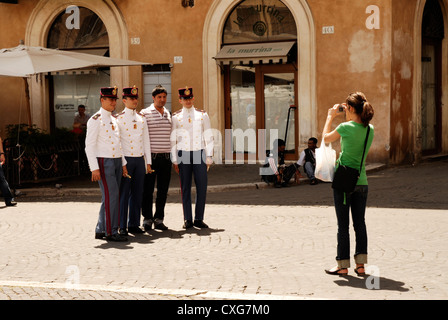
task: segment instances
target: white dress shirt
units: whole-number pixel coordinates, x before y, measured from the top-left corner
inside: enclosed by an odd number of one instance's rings
[[[204,111],[198,110],[193,107],[187,108],[184,107],[179,111],[173,114],[172,121],[171,150],[172,162],[177,164],[177,151],[181,150],[184,151],[198,151],[204,149],[207,157],[213,157],[213,150],[214,146],[213,135],[208,114]]]
[[[122,151],[120,138],[120,134],[116,119],[110,112],[102,108],[98,112],[89,119],[87,123],[87,131],[85,145],[86,145],[85,150],[91,172],[99,169],[97,158],[122,158],[122,165],[125,166],[126,164]]]
[[[140,114],[135,110],[125,108],[121,113],[116,116],[117,121],[120,132],[121,144],[124,156],[127,157],[145,157],[146,164],[152,164],[149,135],[145,117]]]

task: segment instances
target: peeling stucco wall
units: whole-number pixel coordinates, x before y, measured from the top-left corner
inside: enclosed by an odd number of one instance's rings
[[[391,97],[391,111],[390,115],[391,127],[391,152],[390,154],[391,162],[396,163],[406,162],[410,163],[414,161],[412,153],[415,135],[414,136],[415,127],[413,124],[413,112],[414,50],[414,27],[413,23],[415,12],[415,1],[402,0],[392,1],[392,10],[394,17],[392,25],[393,33],[392,42],[391,87],[392,92]]]
[[[344,102],[349,93],[356,91],[364,92],[375,111],[375,115],[371,123],[375,126],[375,138],[367,159],[368,162],[380,162],[387,163],[389,159],[390,142],[390,102],[391,90],[390,86],[391,62],[391,14],[390,1],[374,1],[379,13],[378,28],[369,29],[368,25],[371,20],[372,13],[368,12],[369,3],[362,1],[334,1],[316,0],[309,3],[316,20],[317,72],[317,94],[319,137],[320,140],[328,109],[336,103]],[[334,34],[323,34],[321,29],[325,26],[334,26]],[[333,129],[343,120],[336,118],[333,124]],[[336,143],[333,147],[338,151],[340,146]]]

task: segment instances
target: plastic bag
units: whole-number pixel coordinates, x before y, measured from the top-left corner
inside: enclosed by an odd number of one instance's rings
[[[316,178],[322,181],[328,182],[332,182],[334,177],[335,166],[336,160],[336,151],[332,148],[331,143],[327,146],[323,140],[320,147],[321,148],[316,148],[315,153],[316,162],[315,175]]]

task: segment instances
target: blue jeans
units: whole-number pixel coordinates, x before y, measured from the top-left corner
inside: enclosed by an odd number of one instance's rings
[[[315,179],[315,175],[314,174],[315,170],[315,166],[310,162],[305,162],[304,166],[304,170],[310,180]]]
[[[349,194],[333,189],[336,214],[338,223],[337,246],[337,255],[336,259],[340,268],[346,268],[350,267],[350,238],[349,234],[350,210],[351,210],[353,225],[355,233],[356,244],[355,251],[355,262],[359,264],[367,263],[367,233],[365,221],[365,214],[368,191],[368,185],[363,185],[361,186],[356,186],[355,191]]]

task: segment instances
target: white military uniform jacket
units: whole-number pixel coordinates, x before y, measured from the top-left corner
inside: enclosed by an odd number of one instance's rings
[[[172,162],[177,164],[177,153],[179,150],[186,151],[198,151],[204,149],[207,157],[212,157],[214,145],[213,137],[213,133],[211,129],[210,120],[208,115],[205,111],[199,110],[193,106],[190,108],[183,108],[172,115],[171,153]]]
[[[122,158],[122,165],[125,166],[127,162],[124,158],[121,145],[120,134],[116,118],[108,111],[102,108],[98,112],[91,117],[87,123],[87,132],[85,144],[86,144],[85,150],[91,172],[99,169],[97,158]]]
[[[117,121],[120,132],[121,144],[124,156],[127,157],[145,157],[146,164],[152,164],[150,143],[147,123],[146,122],[146,118],[133,109],[125,108],[121,113],[116,116]]]

